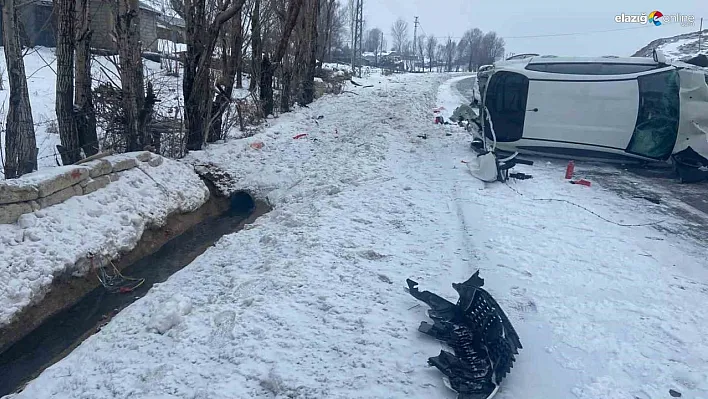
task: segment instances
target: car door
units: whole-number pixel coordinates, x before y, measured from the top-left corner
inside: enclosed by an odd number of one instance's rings
[[[529,85],[526,117],[522,137],[527,140],[551,143],[580,144],[592,147],[626,150],[632,135],[637,118],[639,99],[637,78],[631,78],[620,80],[603,80],[596,77],[592,80],[583,79],[571,80],[530,79]]]

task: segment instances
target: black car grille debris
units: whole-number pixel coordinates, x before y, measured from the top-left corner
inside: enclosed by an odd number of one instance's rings
[[[518,336],[505,313],[488,292],[481,288],[484,283],[478,271],[463,283],[452,283],[453,288],[460,294],[456,305],[429,291],[419,291],[417,282],[407,279],[409,293],[417,299],[423,301],[430,307],[428,314],[434,324],[422,322],[418,330],[448,344],[455,354],[442,350],[438,356],[429,358],[428,364],[439,369],[447,378],[448,385],[458,393],[457,399],[490,399],[496,392],[501,381],[510,371],[518,351],[522,346]]]

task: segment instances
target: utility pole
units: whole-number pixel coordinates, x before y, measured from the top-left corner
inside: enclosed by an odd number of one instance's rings
[[[363,31],[363,0],[357,0],[357,23],[358,41],[358,45],[357,47],[358,51],[356,55],[359,62],[358,77],[362,77],[362,71],[361,54],[363,46],[362,47]]]
[[[381,31],[380,48],[381,49],[379,53],[380,54],[379,57],[383,57],[382,53],[387,50],[385,50],[384,41],[384,36],[383,31]],[[381,63],[377,61],[379,65],[377,65],[378,67]],[[382,67],[382,71],[383,73],[383,69]]]
[[[363,0],[357,0],[354,9],[353,33],[352,48],[352,58],[351,63],[352,73],[357,73],[357,64],[359,64],[357,77],[361,77],[362,73],[361,68],[361,55],[363,31]]]
[[[700,23],[698,38],[698,52],[700,55],[702,48],[702,32],[703,18],[701,18]]]
[[[413,50],[414,58],[413,65],[413,69],[415,70],[417,58],[417,45],[416,47],[417,41],[417,30],[419,23],[419,17],[415,15],[414,26],[414,31]]]
[[[356,56],[357,34],[357,27],[358,29],[357,21],[358,1],[354,6],[353,15],[349,14],[353,18],[350,25],[351,33],[351,67],[352,73],[355,73],[355,69],[357,57]]]

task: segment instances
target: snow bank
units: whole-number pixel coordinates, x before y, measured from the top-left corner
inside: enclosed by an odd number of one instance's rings
[[[118,174],[119,180],[112,182],[106,187],[84,196],[76,196],[56,205],[21,216],[19,224],[0,224],[0,327],[9,323],[14,315],[25,307],[42,299],[54,279],[60,275],[71,274],[80,275],[88,272],[88,263],[85,258],[89,252],[115,258],[120,252],[130,251],[136,244],[146,227],[163,224],[168,214],[188,212],[198,209],[208,198],[210,192],[189,166],[173,161],[165,160],[159,167],[148,167],[144,164]],[[43,175],[51,172],[37,173]]]
[[[672,388],[691,398],[708,396],[708,347],[701,333],[708,324],[708,312],[693,304],[705,302],[708,264],[702,244],[665,230],[680,231],[682,221],[666,217],[661,207],[645,201],[620,198],[594,181],[592,188],[568,184],[563,178],[564,164],[541,162],[521,169],[535,178],[517,183],[485,185],[472,177],[461,160],[470,160],[469,137],[462,129],[450,127],[451,136],[441,135],[429,116],[444,75],[420,74],[361,80],[374,88],[351,88],[360,95],[326,96],[307,107],[270,121],[272,125],[252,138],[228,142],[191,155],[191,162],[214,162],[237,179],[234,189],[246,189],[272,202],[276,208],[239,233],[227,235],[193,262],[127,308],[63,360],[48,369],[15,398],[152,397],[229,399],[287,397],[320,398],[454,398],[438,372],[427,367],[427,358],[437,354],[442,346],[416,331],[427,310],[403,290],[406,277],[420,282],[422,288],[456,299],[450,283],[463,281],[479,268],[487,288],[506,311],[525,345],[496,398],[664,398]],[[543,199],[569,200],[616,222],[637,223],[666,220],[658,227],[619,227],[568,203]],[[261,150],[249,147],[252,140],[265,143]]]
[[[182,52],[186,52],[187,48],[187,45],[183,43],[178,43],[171,41],[163,39],[158,39],[157,46],[158,44],[158,52],[168,54],[174,54]]]

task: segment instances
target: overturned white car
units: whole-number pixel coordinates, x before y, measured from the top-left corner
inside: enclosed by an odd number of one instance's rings
[[[621,58],[613,57],[587,58],[535,57],[498,62],[487,73],[484,104],[488,112],[488,118],[483,118],[485,136],[496,141],[497,149],[566,158],[626,161],[632,160],[661,161],[684,158],[695,163],[697,168],[708,166],[708,74],[702,69],[683,63],[668,64],[659,53],[652,58]]]

